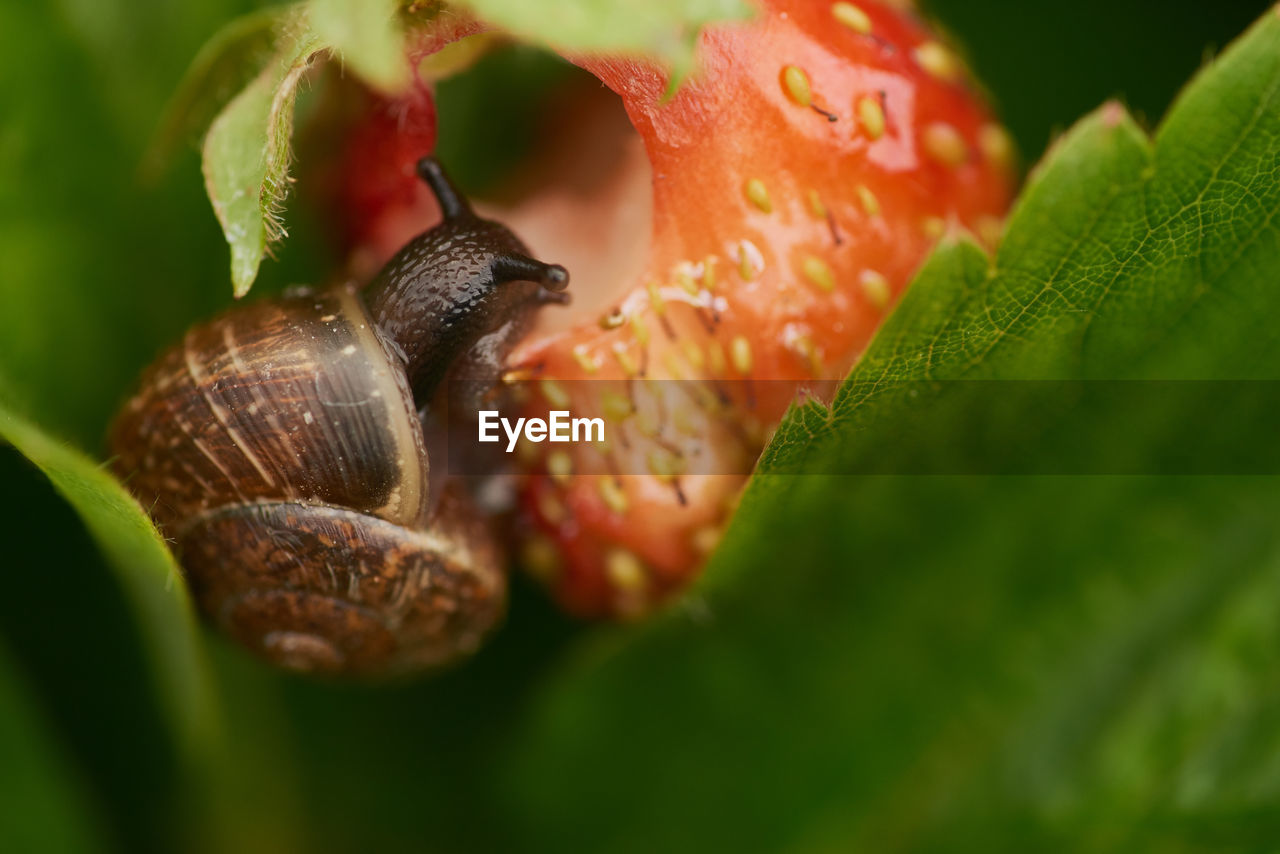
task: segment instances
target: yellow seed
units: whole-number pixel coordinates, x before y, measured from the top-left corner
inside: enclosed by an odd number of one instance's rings
[[[726,366],[726,361],[723,348],[718,340],[712,340],[708,346],[708,367],[713,376],[719,376],[724,374]]]
[[[649,339],[649,328],[639,313],[631,315],[631,323],[636,340],[642,347],[647,346]]]
[[[660,317],[664,314],[666,304],[659,287],[656,282],[651,281],[647,283],[647,289],[650,303],[656,315]]]
[[[801,272],[814,286],[823,291],[829,293],[834,291],[835,287],[834,275],[828,265],[816,256],[809,255],[802,260]]]
[[[639,375],[639,369],[638,365],[623,342],[616,342],[613,347],[615,358],[619,365],[627,376],[632,377]]]
[[[590,355],[585,345],[578,345],[573,348],[572,353],[573,357],[581,369],[588,374],[593,374],[598,370],[599,364],[597,360]]]
[[[647,407],[637,411],[634,425],[635,429],[643,436],[650,438],[656,437],[661,433],[662,425],[659,414],[654,409]]]
[[[808,198],[810,209],[815,217],[821,219],[825,219],[828,212],[826,207],[817,191],[812,189],[808,191]]]
[[[864,185],[858,185],[856,190],[863,208],[867,215],[873,217],[879,216],[881,212],[880,204],[878,199],[872,191]]]
[[[559,554],[553,542],[548,538],[539,535],[531,538],[524,544],[521,551],[523,568],[535,578],[544,583],[553,583],[559,575],[561,567]]]
[[[825,368],[821,351],[813,347],[809,356],[809,366],[812,373],[817,377],[822,377]]]
[[[546,399],[553,407],[562,408],[566,408],[570,405],[571,400],[569,395],[562,386],[550,378],[541,380],[540,387],[543,395]]]
[[[808,77],[803,70],[795,66],[785,66],[782,73],[782,81],[785,92],[791,100],[801,107],[810,107],[812,100],[812,92]]]
[[[714,255],[710,255],[703,261],[703,270],[702,285],[705,290],[710,291],[715,289],[716,283],[716,267],[719,262],[719,258]]]
[[[517,442],[515,454],[520,463],[522,468],[532,468],[538,463],[541,458],[542,454],[540,446],[528,441],[522,433]]]
[[[979,147],[985,158],[1000,168],[1005,169],[1011,168],[1013,164],[1015,147],[1011,137],[1001,125],[994,123],[984,124],[979,133]]]
[[[515,385],[533,379],[533,373],[530,369],[524,368],[515,368],[504,372],[501,378],[503,384],[508,385]]]
[[[739,274],[744,281],[751,281],[764,270],[764,259],[758,248],[752,242],[744,240],[738,246]]]
[[[598,488],[602,499],[608,508],[617,514],[626,514],[628,507],[628,499],[620,484],[612,477],[601,477],[598,482]]]
[[[682,460],[671,452],[661,448],[654,448],[648,455],[647,463],[650,473],[656,478],[663,482],[672,482],[685,470]]]
[[[602,394],[602,406],[605,417],[612,421],[619,422],[624,420],[632,414],[633,408],[630,400],[625,396],[611,390],[607,389]]]
[[[822,358],[810,336],[806,334],[800,334],[788,341],[787,346],[790,350],[803,358],[814,375],[821,375],[823,368]]]
[[[723,536],[724,528],[716,526],[707,526],[697,530],[692,537],[692,543],[696,551],[705,556],[710,554],[715,550]]]
[[[706,384],[699,384],[692,387],[692,391],[696,399],[696,403],[700,408],[709,413],[718,413],[726,406],[712,388]]]
[[[691,296],[697,296],[701,290],[697,280],[700,272],[693,264],[687,261],[683,261],[676,265],[674,272],[677,284]]]
[[[750,178],[744,186],[744,193],[749,202],[765,214],[772,213],[773,208],[770,196],[767,188],[760,178]]]
[[[887,306],[891,297],[891,290],[888,280],[879,272],[872,270],[865,270],[860,277],[860,285],[865,296],[872,306],[882,310]]]
[[[528,403],[536,390],[532,387],[530,383],[522,383],[512,386],[509,390],[509,396],[513,404],[518,403],[522,405]]]
[[[687,379],[683,364],[680,361],[679,356],[674,350],[666,349],[662,355],[663,364],[668,374],[672,379],[679,380]]]
[[[962,66],[953,53],[940,43],[933,41],[928,41],[918,46],[914,51],[914,55],[919,65],[928,73],[936,78],[948,82],[953,82],[960,78],[962,71]]]
[[[746,375],[751,372],[753,364],[753,357],[749,343],[744,336],[738,335],[732,341],[730,347],[730,357],[735,370],[741,374]]]
[[[870,33],[872,29],[872,24],[868,15],[860,8],[850,3],[844,2],[836,2],[831,6],[832,15],[838,22],[856,32],[865,35]]]
[[[682,343],[682,347],[686,359],[695,369],[701,369],[705,363],[705,358],[703,353],[696,343],[690,339],[685,339]]]
[[[554,480],[563,484],[572,474],[572,459],[566,451],[554,451],[547,457],[547,471]]]
[[[567,519],[568,511],[557,495],[549,490],[540,494],[538,501],[539,514],[548,522],[553,525],[559,525]]]
[[[677,431],[687,436],[697,438],[702,436],[702,431],[694,418],[692,410],[689,407],[677,407],[673,414],[673,423]]]
[[[933,160],[944,166],[957,167],[965,163],[969,155],[968,146],[958,130],[953,126],[944,122],[936,122],[929,125],[924,129],[922,142],[925,153]]]
[[[1003,237],[1004,231],[1004,222],[1000,217],[985,216],[978,219],[976,226],[978,236],[990,249],[999,245]]]
[[[602,315],[599,321],[600,327],[605,330],[610,330],[618,328],[624,323],[626,318],[621,309],[615,309],[606,315]]]
[[[741,502],[745,489],[740,487],[729,494],[723,499],[723,509],[725,516],[731,516],[735,514]]]
[[[617,549],[610,552],[606,557],[605,566],[606,575],[615,588],[621,591],[629,593],[641,593],[647,588],[647,575],[644,565],[634,553],[626,550]]]
[[[947,228],[947,224],[945,220],[939,217],[927,217],[922,222],[922,230],[925,235],[932,239],[939,239],[945,235]]]
[[[858,115],[864,129],[872,140],[878,140],[884,135],[886,127],[886,120],[883,108],[879,100],[869,95],[860,99],[857,106]]]

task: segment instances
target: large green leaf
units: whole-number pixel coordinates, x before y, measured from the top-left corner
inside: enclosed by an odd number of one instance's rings
[[[101,818],[90,803],[82,782],[50,734],[6,649],[0,646],[0,754],[4,759],[4,773],[0,774],[0,801],[3,805],[0,827],[0,848],[6,851],[80,852],[105,850]]]
[[[1160,453],[1214,421],[1214,414],[1176,407],[1173,418],[1139,418],[1115,395],[1046,414],[1027,380],[1087,381],[1276,378],[1280,365],[1274,322],[1280,299],[1280,13],[1271,13],[1188,89],[1151,143],[1121,109],[1111,104],[1074,129],[1036,170],[994,261],[963,241],[942,251],[924,270],[829,409],[811,405],[792,413],[776,437],[693,604],[660,622],[604,642],[548,686],[537,717],[508,745],[517,757],[504,776],[519,833],[550,848],[575,842],[601,850],[707,849],[894,850],[1061,846],[1074,850],[1245,850],[1270,845],[1280,830],[1273,807],[1280,794],[1280,607],[1280,490],[1272,477],[1178,478]],[[1071,439],[1107,424],[1143,477],[896,476],[913,449],[937,455],[933,470],[947,471],[947,454],[965,452],[954,416],[978,412],[1007,438],[1036,430],[1034,452],[1070,462]],[[1273,443],[1274,420],[1227,424],[1239,443]],[[889,449],[888,475],[858,478],[816,472],[853,470]],[[921,425],[911,443],[896,436],[905,418]]]
[[[136,622],[144,636],[146,652],[151,656],[160,698],[188,759],[210,759],[219,734],[216,702],[187,591],[170,552],[143,510],[112,475],[85,455],[54,440],[14,412],[0,398],[0,439],[6,440],[43,471],[58,492],[69,502],[94,536],[134,607]]]

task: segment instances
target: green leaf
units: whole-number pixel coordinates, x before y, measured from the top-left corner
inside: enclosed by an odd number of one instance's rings
[[[329,45],[345,66],[376,88],[393,93],[400,90],[409,82],[409,67],[404,55],[404,35],[398,17],[399,0],[377,0],[373,2],[357,0],[311,0],[309,7],[310,25],[317,37]]]
[[[678,70],[689,69],[698,35],[703,27],[714,22],[746,19],[752,15],[752,7],[742,0],[698,0],[683,2],[676,0],[618,3],[607,0],[544,0],[534,3],[517,0],[466,0],[462,5],[468,6],[481,18],[529,42],[550,47],[558,51],[609,52],[656,56]]]
[[[204,172],[207,192],[231,249],[231,265],[234,293],[238,297],[248,293],[269,243],[284,236],[281,209],[288,192],[294,105],[298,86],[323,44],[315,34],[299,23],[264,70],[226,106],[211,125],[203,147]]]
[[[1275,477],[1033,477],[898,475],[918,452],[935,455],[938,470],[966,450],[964,418],[979,416],[1032,462],[1071,460],[1072,441],[1091,432],[1113,435],[1140,472],[1163,472],[1166,450],[1220,425],[1246,449],[1274,445],[1274,421],[1196,410],[1179,397],[1167,413],[1136,412],[1111,395],[1087,407],[1040,410],[1032,379],[1107,389],[1110,380],[1276,379],[1280,372],[1280,86],[1280,13],[1275,9],[1186,90],[1152,143],[1118,106],[1106,106],[1067,135],[1035,172],[994,260],[966,241],[943,249],[925,268],[829,408],[810,404],[791,413],[770,447],[699,590],[664,620],[605,639],[549,683],[531,723],[506,745],[515,758],[501,772],[516,837],[548,850],[582,844],[597,850],[1173,850],[1261,850],[1275,843],[1280,782],[1280,496]],[[885,463],[886,477],[832,475],[868,461]],[[896,435],[915,424],[912,442]]]
[[[36,705],[6,649],[0,646],[0,756],[4,756],[4,769],[0,776],[0,803],[4,803],[4,820],[0,822],[0,851],[83,852],[106,850],[101,821],[85,792],[76,772],[67,761],[38,712]]]
[[[0,402],[0,436],[43,471],[57,491],[76,510],[105,555],[132,604],[154,670],[160,699],[177,731],[175,737],[189,758],[208,758],[220,736],[216,701],[186,586],[169,550],[145,513],[112,475],[87,456],[54,440]]]
[[[225,99],[226,80],[260,53],[265,39],[274,44],[274,52],[263,69],[219,111],[210,124],[202,147],[206,189],[231,251],[231,275],[235,297],[247,294],[271,245],[284,238],[283,207],[290,188],[291,140],[298,87],[317,60],[331,52],[374,87],[393,92],[407,84],[409,69],[402,50],[404,37],[395,0],[373,4],[336,0],[316,0],[269,13],[257,13],[232,24],[207,44],[190,71],[161,136],[160,157],[173,137],[201,118],[209,105]]]

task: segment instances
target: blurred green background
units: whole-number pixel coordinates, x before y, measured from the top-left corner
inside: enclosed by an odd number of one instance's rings
[[[10,450],[0,448],[0,567],[0,825],[0,837],[24,849],[413,851],[569,844],[647,850],[643,839],[608,833],[612,825],[665,827],[655,838],[701,848],[731,811],[698,783],[707,763],[735,764],[748,814],[773,811],[791,831],[776,838],[722,834],[742,846],[843,847],[839,801],[818,808],[791,793],[851,791],[874,805],[875,754],[857,781],[843,779],[846,748],[821,742],[823,712],[780,702],[785,685],[751,685],[741,657],[780,654],[759,638],[734,646],[732,634],[701,653],[725,695],[759,705],[737,721],[701,714],[672,692],[690,683],[665,675],[661,656],[682,657],[680,645],[658,646],[649,668],[628,669],[629,718],[593,720],[591,704],[562,704],[563,720],[537,723],[569,741],[579,725],[619,751],[561,764],[550,754],[512,762],[543,683],[628,641],[628,631],[571,624],[519,581],[508,623],[495,642],[467,667],[432,680],[390,688],[333,687],[278,676],[211,640],[229,737],[216,758],[182,756],[169,739],[125,600],[82,526],[40,473]],[[192,321],[230,301],[225,246],[203,192],[194,149],[152,187],[136,178],[142,153],[186,64],[215,28],[256,5],[233,1],[63,0],[0,6],[0,316],[0,381],[25,412],[59,435],[97,454],[109,414],[150,355]],[[1155,123],[1210,50],[1225,45],[1266,9],[1267,3],[1129,0],[1029,4],[991,0],[936,0],[927,6],[963,46],[1031,162],[1053,136],[1113,95]],[[537,90],[503,91],[498,80],[553,81],[559,74],[547,60],[518,52],[494,58],[442,91],[442,126],[492,133],[504,113],[474,104],[536,100]],[[887,736],[921,724],[901,710],[947,700],[912,679],[914,665],[890,658],[867,700],[866,732]],[[664,760],[665,773],[633,786],[630,735],[680,723],[705,729],[706,751]],[[332,264],[318,228],[292,213],[293,236],[262,276],[265,287],[321,279]],[[1224,484],[1172,509],[1160,524],[1175,527],[1182,514],[1220,513],[1242,494]],[[1061,499],[1050,486],[1031,486],[1007,503],[1045,507],[1045,538],[1053,538],[1050,509]],[[975,494],[954,483],[917,511],[921,519],[946,520],[946,500],[973,501]],[[497,153],[474,147],[475,162],[457,166],[475,185],[491,178]],[[974,561],[1034,559],[1002,552],[999,539],[954,561],[962,576]],[[849,667],[856,657],[832,646],[794,669]],[[941,642],[921,673],[959,665]],[[1274,828],[1267,816],[1251,808],[1228,820]],[[660,790],[681,795],[688,808],[675,817]],[[946,601],[963,611],[967,589],[955,584]],[[1158,538],[1133,554],[1150,556],[1173,541]],[[670,822],[698,823],[708,824],[684,837]],[[1125,498],[1151,508],[1162,491]],[[543,791],[582,794],[581,801],[535,796]],[[876,618],[868,613],[822,615],[833,621]],[[1097,847],[1116,843],[1099,819]],[[782,762],[753,764],[759,746]],[[855,554],[864,545],[849,543],[824,554]],[[974,613],[973,626],[1009,615]]]

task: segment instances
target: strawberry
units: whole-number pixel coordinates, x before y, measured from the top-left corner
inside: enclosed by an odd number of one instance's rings
[[[356,93],[355,117],[323,115],[316,123],[325,134],[336,132],[344,134],[339,162],[310,176],[309,189],[319,197],[319,205],[332,211],[342,243],[349,250],[348,269],[355,278],[366,279],[412,238],[441,219],[435,197],[417,176],[417,161],[435,151],[438,119],[430,79],[422,75],[423,64],[451,43],[484,33],[483,24],[455,12],[441,12],[429,28],[410,34],[407,49],[409,64],[416,70],[407,91],[393,98],[363,90]],[[336,174],[336,182],[324,180]]]
[[[751,464],[800,383],[838,380],[846,374],[939,236],[961,226],[994,243],[1013,187],[1012,144],[971,88],[960,62],[900,3],[766,0],[755,22],[709,29],[700,39],[698,74],[667,100],[668,80],[660,68],[640,59],[573,57],[619,96],[652,175],[650,236],[636,263],[593,264],[586,278],[562,248],[539,241],[536,228],[513,222],[536,252],[565,260],[577,281],[575,298],[588,315],[567,328],[538,331],[512,355],[513,379],[529,378],[528,414],[557,409],[604,416],[613,429],[607,445],[533,446],[521,499],[526,527],[525,560],[569,611],[588,616],[643,614],[687,584],[713,548]],[[531,205],[547,232],[573,237],[605,214],[587,211],[578,220],[549,218],[547,205]],[[393,204],[372,215],[371,235],[405,219]],[[605,193],[618,212],[633,209]]]

